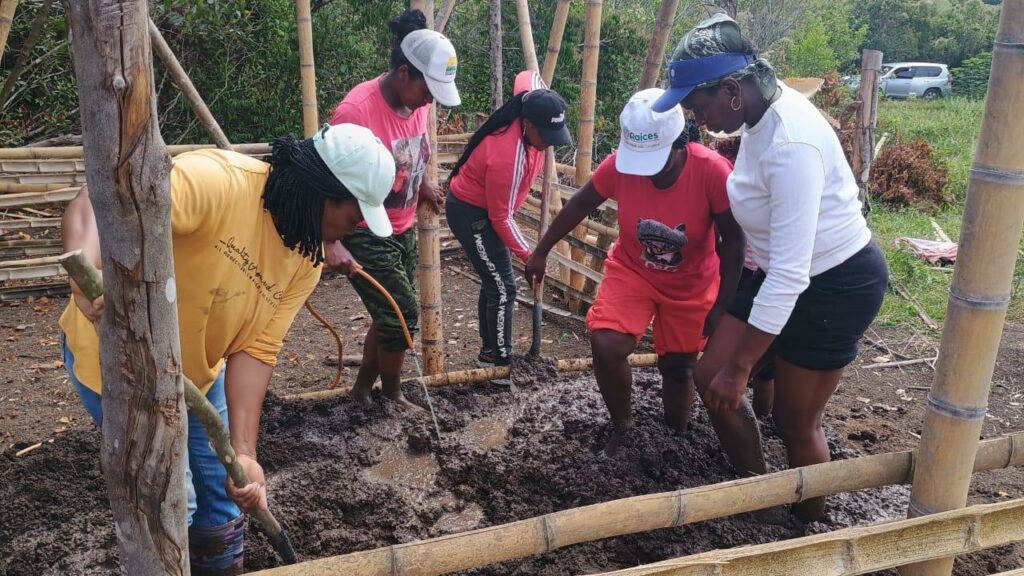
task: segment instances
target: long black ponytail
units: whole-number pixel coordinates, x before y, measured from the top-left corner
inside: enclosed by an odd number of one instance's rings
[[[461,168],[468,160],[476,148],[487,136],[507,129],[514,121],[523,115],[523,97],[530,92],[524,91],[514,96],[501,107],[490,115],[487,119],[473,135],[466,145],[462,154],[450,172],[448,183],[458,174]]]
[[[393,35],[394,39],[390,55],[390,70],[394,71],[403,65],[407,66],[408,72],[411,78],[416,79],[423,76],[422,71],[418,70],[408,59],[401,48],[401,43],[408,34],[415,31],[427,28],[426,16],[419,10],[408,10],[402,14],[391,19],[388,23],[389,28]]]

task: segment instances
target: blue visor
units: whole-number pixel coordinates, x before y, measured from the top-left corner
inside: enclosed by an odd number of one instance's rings
[[[699,86],[722,78],[740,70],[755,62],[756,57],[751,55],[735,53],[725,53],[701,58],[682,60],[675,60],[669,63],[669,89],[653,104],[652,109],[657,112],[664,112],[675,106]]]

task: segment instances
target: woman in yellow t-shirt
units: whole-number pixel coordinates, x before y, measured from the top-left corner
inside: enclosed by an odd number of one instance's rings
[[[319,280],[323,243],[336,241],[353,232],[358,222],[365,220],[373,233],[385,237],[392,231],[383,203],[393,184],[396,164],[385,146],[367,128],[345,124],[324,128],[311,139],[300,141],[291,136],[275,139],[269,164],[232,151],[204,150],[176,156],[171,169],[171,224],[175,276],[179,278],[177,300],[182,370],[207,396],[229,426],[233,448],[252,482],[240,489],[229,482],[199,420],[189,414],[188,449],[189,542],[192,573],[236,574],[242,567],[244,529],[241,512],[267,507],[264,473],[255,456],[261,405],[284,337],[298,311]],[[97,425],[102,419],[98,337],[94,326],[103,311],[102,297],[90,302],[72,281],[72,299],[60,320],[63,354],[70,381]],[[69,205],[63,219],[63,236],[66,250],[83,249],[95,265],[100,263],[99,236],[86,187]]]

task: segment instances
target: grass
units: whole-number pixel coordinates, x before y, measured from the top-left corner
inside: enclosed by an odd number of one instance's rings
[[[889,132],[890,136],[909,141],[916,138],[924,139],[931,144],[936,159],[948,169],[949,179],[946,190],[952,202],[936,210],[894,208],[873,204],[869,223],[889,262],[891,282],[905,287],[933,319],[941,323],[945,318],[947,294],[953,275],[912,256],[907,249],[896,246],[896,239],[902,237],[937,239],[930,220],[934,219],[954,242],[959,239],[970,168],[981,125],[983,102],[952,98],[929,102],[880,100],[878,134]],[[915,311],[905,299],[890,290],[878,319],[883,325],[926,328]],[[1024,292],[1024,264],[1019,259],[1014,274],[1011,303],[1007,319],[1016,320],[1024,318],[1024,303],[1020,297]],[[1018,239],[1019,249],[1024,249],[1024,242]]]

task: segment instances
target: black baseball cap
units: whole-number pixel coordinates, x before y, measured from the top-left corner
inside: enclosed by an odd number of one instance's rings
[[[563,98],[553,90],[547,89],[538,89],[529,91],[523,98],[523,115],[534,124],[544,140],[548,145],[557,146],[572,144],[572,139],[566,124],[566,114],[567,104]]]

